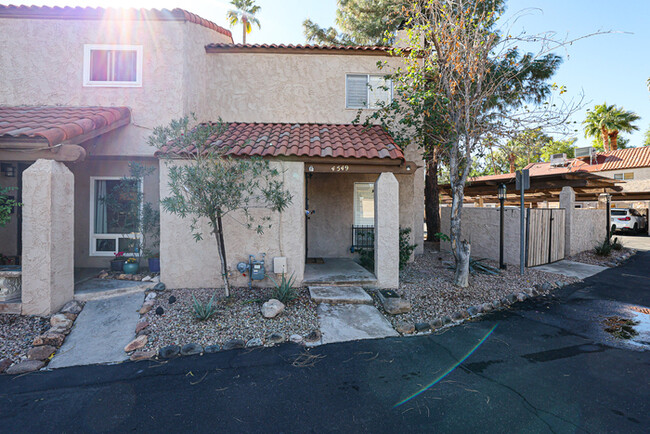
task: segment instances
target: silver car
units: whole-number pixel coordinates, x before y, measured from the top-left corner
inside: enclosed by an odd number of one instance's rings
[[[612,233],[617,230],[622,231],[630,231],[634,232],[647,231],[647,219],[635,209],[631,208],[612,208],[610,211],[610,215],[611,229]]]

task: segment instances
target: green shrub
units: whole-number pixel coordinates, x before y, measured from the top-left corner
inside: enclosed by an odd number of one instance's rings
[[[202,303],[197,300],[195,296],[193,296],[193,314],[196,319],[200,321],[204,321],[209,319],[211,317],[216,313],[216,307],[213,305],[214,295],[213,295],[210,300],[207,304]]]
[[[619,241],[617,237],[615,237],[611,244],[612,249],[618,251],[622,250],[623,248],[623,246]]]
[[[287,280],[285,274],[283,271],[281,280],[279,284],[270,276],[266,275],[273,283],[275,287],[272,293],[271,298],[276,299],[280,301],[285,305],[289,302],[297,298],[298,296],[296,289],[293,286],[295,282],[295,278],[293,273]]]
[[[605,257],[610,255],[612,250],[612,245],[609,240],[605,239],[602,243],[597,244],[594,248],[594,251],[596,255],[600,256]]]

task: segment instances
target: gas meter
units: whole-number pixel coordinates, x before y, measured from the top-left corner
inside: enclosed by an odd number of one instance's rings
[[[252,288],[252,280],[262,280],[266,277],[265,264],[265,253],[263,253],[261,261],[256,259],[255,255],[249,255],[248,263],[244,262],[237,263],[237,270],[244,275],[248,272],[249,278],[249,288]]]

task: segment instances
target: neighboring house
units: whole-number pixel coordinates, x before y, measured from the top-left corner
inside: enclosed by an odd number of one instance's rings
[[[126,244],[118,228],[111,228],[110,210],[101,199],[127,171],[128,161],[138,161],[155,169],[155,176],[144,180],[144,199],[156,204],[167,192],[167,167],[157,159],[146,141],[153,128],[194,112],[199,120],[232,122],[226,134],[235,146],[246,141],[252,145],[232,148],[239,156],[263,155],[284,168],[284,180],[294,199],[290,208],[273,218],[274,227],[262,236],[226,221],[230,268],[252,254],[266,253],[269,272],[274,257],[286,258],[287,268],[301,283],[308,249],[309,257],[352,257],[353,225],[375,228],[378,261],[377,286],[397,287],[397,235],[399,226],[411,227],[421,252],[424,178],[421,159],[416,149],[400,150],[384,130],[351,125],[359,109],[373,109],[378,101],[392,99],[392,93],[378,88],[384,81],[376,66],[378,59],[396,63],[385,48],[234,44],[229,31],[184,10],[107,10],[99,8],[61,8],[0,6],[0,71],[4,80],[0,92],[0,185],[17,186],[16,195],[24,204],[10,225],[0,230],[0,254],[17,257],[22,263],[22,313],[47,315],[72,297],[73,269],[103,267]],[[162,212],[160,250],[163,281],[170,287],[212,287],[221,285],[215,242],[194,242],[187,222]],[[305,199],[316,212],[306,227]],[[233,271],[233,284],[244,285],[247,279]]]

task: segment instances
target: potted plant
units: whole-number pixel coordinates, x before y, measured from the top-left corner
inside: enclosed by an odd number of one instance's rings
[[[110,261],[110,267],[111,271],[123,271],[123,266],[125,262],[128,258],[124,257],[124,252],[118,252],[114,254],[114,259]]]
[[[160,271],[160,263],[159,254],[155,253],[153,254],[148,255],[148,266],[149,272],[154,273],[159,273]]]
[[[124,273],[129,274],[135,274],[138,272],[139,266],[137,259],[132,257],[133,258],[129,258],[125,261],[123,265],[123,269]]]

